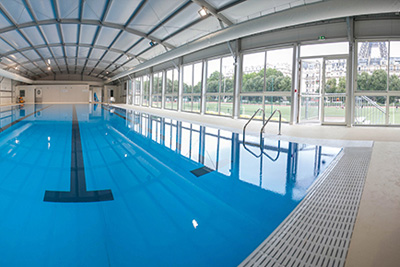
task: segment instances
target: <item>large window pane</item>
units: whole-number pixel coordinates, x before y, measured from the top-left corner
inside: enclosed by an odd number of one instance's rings
[[[292,78],[291,80],[292,72],[293,51],[292,47],[287,49],[281,49],[277,50],[267,51],[266,74],[266,91],[271,91],[290,92],[292,85]]]
[[[211,60],[207,62],[207,73],[206,92],[209,93],[216,93],[220,92],[220,87],[219,89],[220,81],[220,63],[221,63],[220,59],[214,59],[216,60]]]
[[[388,50],[387,52],[388,42],[359,42],[358,45],[358,67],[357,86],[357,90],[372,91],[383,91],[387,90],[387,77],[388,72],[387,68],[388,58]]]
[[[246,92],[262,92],[264,88],[264,76],[265,56],[265,52],[249,54],[243,55],[243,65],[242,84],[242,88],[241,92],[245,93]]]
[[[228,116],[232,115],[233,111],[233,95],[224,95],[220,96],[220,102],[221,100],[220,107],[220,115]]]
[[[263,105],[262,100],[263,102],[262,96],[241,96],[240,101],[240,117],[251,117],[260,107],[261,109]],[[263,114],[259,113],[256,118],[261,119],[262,119],[262,115]]]
[[[319,104],[320,98],[318,97],[310,97],[306,96],[308,97],[301,97],[301,110],[300,119],[303,120],[318,120],[319,118]]]
[[[393,41],[391,42],[390,43],[390,61],[389,72],[390,76],[389,81],[389,90],[394,91],[400,91],[400,42],[398,41]]]
[[[354,120],[355,124],[385,124],[386,116],[386,96],[355,96],[355,116]]]
[[[192,84],[193,80],[193,65],[186,65],[188,66],[184,66],[183,71],[183,93],[192,93],[193,88]]]
[[[346,96],[344,95],[331,96],[333,95],[329,96],[325,96],[324,105],[324,122],[337,122],[337,123],[341,122],[341,123],[345,122],[345,116],[346,110],[345,108]]]
[[[234,68],[235,70],[234,60],[232,56],[228,56],[230,57],[226,57],[222,58],[222,67],[221,86],[221,93],[232,93],[233,95],[234,83]]]
[[[347,42],[338,42],[336,43],[312,44],[310,45],[302,45],[300,48],[300,55],[301,57],[322,56],[332,55],[347,54],[349,53],[349,43]]]
[[[289,122],[290,120],[291,101],[291,97],[287,96],[265,96],[264,98],[265,108],[264,106],[265,110],[266,117],[270,116],[276,109],[280,110],[282,115],[282,122]],[[277,112],[274,117],[275,118],[279,118],[279,114]]]
[[[400,103],[400,96],[390,96],[389,99],[389,124],[400,124],[400,107],[399,109]]]
[[[143,89],[142,104],[143,106],[147,106],[149,105],[149,101],[150,85],[150,80],[148,75],[144,75],[146,76],[143,76]]]
[[[192,98],[189,94],[189,96],[183,96],[182,103],[182,110],[185,111],[192,111]]]
[[[201,90],[202,86],[201,87],[202,75],[202,63],[196,63],[198,64],[194,64],[193,73],[193,93],[196,93],[201,94]]]
[[[208,95],[206,98],[206,113],[211,114],[219,114],[219,106],[218,108],[219,102],[219,96],[217,95]]]

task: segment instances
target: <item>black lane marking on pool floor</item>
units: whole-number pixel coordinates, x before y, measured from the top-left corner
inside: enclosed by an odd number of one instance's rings
[[[71,172],[70,191],[45,191],[44,202],[88,202],[109,201],[114,199],[111,190],[107,190],[87,191],[86,185],[84,165],[80,132],[79,128],[79,124],[77,116],[75,104],[73,107],[72,131],[71,158]]]
[[[0,128],[0,133],[4,131],[12,126],[25,119],[31,116],[52,106],[54,105],[49,105],[49,106],[42,108],[25,116],[14,121],[9,124],[5,125],[4,127]]]
[[[205,166],[202,167],[191,171],[189,171],[197,177],[199,177],[214,171],[214,170],[209,168]]]

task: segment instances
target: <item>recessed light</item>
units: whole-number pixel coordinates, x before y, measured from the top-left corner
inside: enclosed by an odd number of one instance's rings
[[[207,9],[205,7],[201,7],[203,8],[198,11],[198,12],[201,18],[202,18],[208,15]]]

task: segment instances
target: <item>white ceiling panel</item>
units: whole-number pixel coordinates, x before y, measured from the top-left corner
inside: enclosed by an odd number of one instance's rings
[[[223,7],[236,1],[238,0],[207,0],[208,3],[214,7],[214,8],[218,10]],[[200,10],[200,7],[199,8]]]
[[[64,0],[60,0],[62,1],[58,1],[59,11],[60,17],[63,18],[72,18],[76,19],[79,18],[79,8],[80,0],[70,0],[66,1]]]
[[[102,27],[100,31],[99,36],[96,43],[98,45],[108,47],[112,42],[118,34],[121,31],[119,30],[107,27]]]
[[[40,56],[33,50],[29,50],[22,53],[26,56],[26,57],[32,61],[34,61],[40,59]]]
[[[52,56],[48,48],[46,47],[44,48],[40,48],[36,50],[40,53],[43,58],[47,59],[52,57]]]
[[[44,34],[46,39],[49,44],[57,44],[61,43],[59,37],[58,30],[56,25],[42,25],[44,26],[40,26]]]
[[[66,50],[65,48],[67,56],[68,57],[76,57],[76,47],[72,46],[66,46]]]
[[[2,37],[13,46],[18,49],[26,47],[30,46],[29,45],[21,35],[18,31],[14,30],[12,31],[7,32],[0,34],[1,38]]]
[[[93,50],[92,48],[92,52],[90,58],[93,59],[98,59],[104,54],[105,50],[99,49],[94,48]]]
[[[22,1],[23,0],[11,0],[13,1],[7,0],[0,0],[1,5],[4,7],[7,12],[17,24],[19,24],[32,21],[32,19],[30,15]],[[2,22],[2,19],[0,19],[0,26]]]
[[[85,47],[79,47],[78,53],[78,57],[81,58],[86,58],[88,55],[89,49],[91,48]]]
[[[100,62],[97,66],[97,68],[103,70],[110,65],[104,62]]]
[[[50,49],[52,50],[55,57],[62,57],[64,56],[62,47],[60,46],[56,47],[51,47]]]
[[[0,11],[0,28],[6,28],[4,27],[12,26],[12,25],[5,17],[3,13],[3,12]]]
[[[6,53],[14,50],[14,49],[1,39],[0,40],[0,53]]]
[[[289,0],[271,0],[267,1],[263,0],[248,0],[225,10],[221,12],[221,13],[233,22],[238,23],[273,13],[301,5],[307,4],[307,1]],[[313,2],[319,2],[323,0],[313,0]]]
[[[38,61],[34,63],[36,64],[43,69],[46,69],[47,71],[47,66],[45,62],[43,61]]]
[[[31,70],[35,70],[37,68],[34,64],[30,63],[26,63],[22,66],[25,68]]]
[[[84,2],[83,13],[83,18],[86,19],[100,20],[103,12],[105,8],[107,0],[87,0]]]
[[[160,45],[156,45],[158,46],[155,46],[151,49],[147,51],[141,55],[140,56],[141,58],[145,58],[147,60],[159,55],[166,52],[164,51],[166,51],[164,47]]]
[[[120,54],[115,52],[110,51],[109,50],[105,56],[104,56],[103,60],[105,60],[111,62],[115,60],[116,58],[120,56]]]
[[[181,45],[192,41],[203,36],[221,29],[219,23],[217,19],[213,17],[207,17],[209,18],[205,19],[193,26],[168,39],[167,42],[171,44],[172,45],[177,47]]]
[[[0,61],[8,66],[13,65],[17,64],[15,62],[15,61],[12,60],[10,56],[10,58],[6,57],[2,57],[2,61]]]
[[[175,10],[186,1],[178,0],[167,0],[169,1],[161,0],[154,0],[152,1],[147,1],[147,2],[140,12],[135,18],[129,26],[129,27],[145,33],[149,32],[152,29],[157,25],[165,18],[171,14]]]
[[[58,66],[60,66],[60,67],[65,65],[65,60],[62,58],[57,58],[56,61]]]
[[[96,32],[98,27],[97,26],[89,25],[83,25],[81,26],[80,41],[81,43],[90,44],[92,44],[94,36]]]
[[[135,66],[141,63],[136,59],[134,59],[128,62],[123,66],[128,67],[130,68]]]
[[[18,62],[19,63],[25,62],[29,60],[28,59],[20,53],[15,53],[8,56],[8,57],[14,61]]]
[[[166,38],[166,37],[180,29],[185,26],[199,19],[199,13],[198,15],[199,6],[195,4],[191,4],[180,12],[180,13],[176,15],[157,30],[152,33],[152,36],[154,36],[162,40]]]
[[[78,59],[77,62],[78,67],[79,66],[83,66],[85,64],[86,60],[84,59]]]
[[[87,67],[94,67],[97,63],[97,61],[95,60],[88,60],[87,65]]]
[[[119,0],[117,1],[113,1],[107,16],[105,19],[105,21],[124,25],[136,9],[141,1],[142,0]]]
[[[67,60],[67,64],[71,66],[75,66],[75,59],[69,58]]]
[[[120,65],[124,64],[127,60],[128,61],[127,57],[125,56],[123,56],[115,62],[115,64]]]
[[[116,42],[114,43],[113,48],[114,48],[125,51],[134,44],[140,39],[140,37],[129,33],[127,32],[123,32]]]
[[[45,44],[45,42],[36,26],[32,27],[30,27],[21,29],[21,30],[28,39],[33,45],[40,45]]]
[[[149,42],[149,40],[147,39],[143,39],[143,40],[129,51],[130,54],[137,55],[146,49],[150,47]]]
[[[34,1],[29,1],[31,5],[33,10],[35,13],[38,20],[43,20],[54,19],[55,17],[55,15],[54,10],[52,5],[51,0],[36,0]]]
[[[76,43],[77,41],[77,35],[78,25],[76,24],[61,24],[62,32],[65,44],[66,43]]]

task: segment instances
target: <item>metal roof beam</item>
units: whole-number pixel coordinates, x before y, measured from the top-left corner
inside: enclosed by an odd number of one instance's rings
[[[60,23],[57,23],[57,27],[59,36],[62,46],[62,52],[63,50],[65,64],[68,66],[67,60],[66,57],[66,52],[64,44],[64,39],[61,26]],[[52,0],[52,4],[54,13],[56,18],[56,21],[60,22],[60,18],[58,4],[58,0]],[[69,69],[67,66],[67,72],[69,75]]]
[[[219,20],[223,22],[229,26],[233,25],[234,23],[232,22],[222,14],[219,13],[214,7],[204,0],[192,0],[192,2],[197,4],[201,7],[205,7],[211,14]]]

